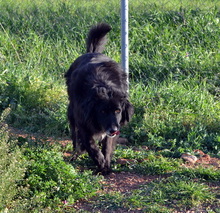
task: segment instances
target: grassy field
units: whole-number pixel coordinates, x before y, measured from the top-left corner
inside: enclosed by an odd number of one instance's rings
[[[78,1],[74,0],[46,0],[22,1],[0,0],[0,111],[1,115],[0,136],[2,159],[0,165],[0,213],[8,210],[16,212],[38,212],[44,208],[44,212],[64,211],[65,207],[63,200],[73,203],[82,198],[89,199],[96,196],[96,209],[105,207],[111,212],[115,209],[135,210],[140,209],[144,212],[164,212],[185,211],[199,204],[209,212],[219,212],[220,180],[219,167],[195,168],[186,169],[181,166],[183,162],[179,159],[182,153],[192,153],[197,148],[213,157],[220,158],[220,39],[220,2],[216,0],[179,0],[169,1],[163,0],[157,1],[149,0],[129,1],[130,81],[130,97],[135,109],[135,114],[130,124],[122,130],[122,136],[128,138],[130,146],[117,148],[114,160],[114,168],[116,172],[127,171],[143,175],[171,175],[161,181],[157,180],[125,195],[118,192],[99,195],[95,193],[102,188],[101,177],[92,176],[90,171],[80,172],[78,165],[91,165],[90,161],[84,156],[72,165],[62,159],[62,152],[70,151],[71,147],[63,147],[57,144],[48,146],[42,138],[35,140],[28,138],[9,138],[7,125],[15,127],[30,133],[38,133],[46,137],[51,136],[59,137],[70,135],[66,114],[67,98],[64,74],[74,60],[85,51],[85,38],[89,28],[99,22],[107,22],[113,27],[104,53],[120,63],[120,1],[95,0],[91,1],[85,0]],[[119,158],[131,159],[135,162],[123,167],[116,163]],[[134,151],[132,147],[141,147],[147,146],[148,150]],[[210,183],[217,185],[216,189],[208,187]],[[173,194],[177,196],[173,203]],[[67,212],[75,212],[68,208]]]

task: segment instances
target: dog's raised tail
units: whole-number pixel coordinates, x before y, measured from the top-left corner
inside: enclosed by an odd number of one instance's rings
[[[87,40],[87,53],[102,53],[102,52],[107,41],[106,34],[111,30],[111,26],[105,23],[101,23],[91,28],[88,35]]]

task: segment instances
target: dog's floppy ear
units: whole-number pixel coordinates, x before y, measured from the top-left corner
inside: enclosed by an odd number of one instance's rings
[[[93,112],[95,104],[93,99],[89,98],[85,100],[84,100],[81,106],[82,117],[81,118],[83,122],[89,122],[92,118],[92,114],[93,116],[94,110]]]
[[[121,127],[122,126],[128,123],[131,119],[134,113],[134,108],[130,102],[127,99],[123,101],[122,108],[122,118],[120,122]]]
[[[97,101],[98,101],[102,99],[107,99],[108,97],[108,92],[106,88],[101,86],[97,86],[90,91],[90,95],[84,101],[82,105],[83,110],[84,114],[84,118],[86,122],[94,116],[94,109],[98,106],[96,105]]]

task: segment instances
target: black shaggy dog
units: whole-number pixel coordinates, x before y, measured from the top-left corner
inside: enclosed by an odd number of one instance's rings
[[[133,107],[128,100],[128,94],[127,75],[117,63],[110,58],[102,54],[106,40],[106,35],[111,29],[110,25],[103,23],[101,23],[91,29],[88,35],[87,42],[87,53],[76,59],[65,75],[69,99],[68,114],[71,130],[74,149],[79,154],[84,151],[87,151],[90,157],[91,157],[98,167],[97,173],[101,172],[104,175],[111,172],[110,166],[113,149],[119,135],[120,126],[122,126],[129,122],[133,114]],[[102,145],[102,150],[98,149],[100,144]]]

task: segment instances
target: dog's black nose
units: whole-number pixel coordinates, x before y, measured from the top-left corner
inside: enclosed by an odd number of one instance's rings
[[[115,126],[111,128],[111,130],[110,128],[108,132],[111,134],[113,134],[117,132],[119,130],[118,127]]]

